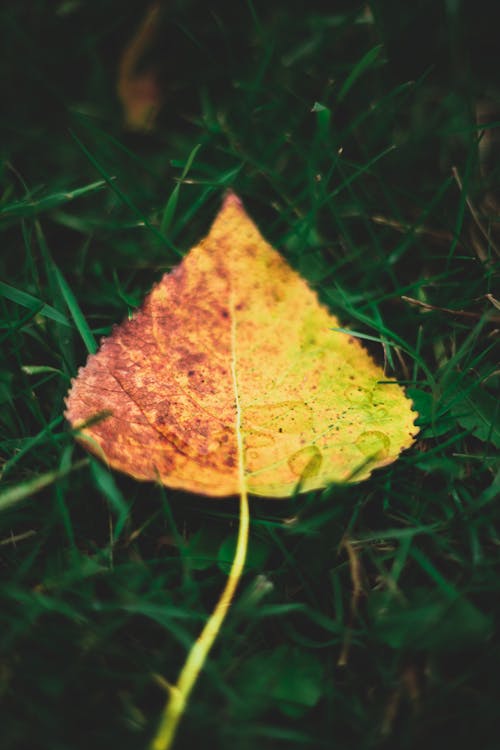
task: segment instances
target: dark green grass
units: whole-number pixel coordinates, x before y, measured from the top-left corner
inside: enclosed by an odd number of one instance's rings
[[[420,414],[421,433],[415,446],[395,463],[358,486],[334,487],[286,501],[253,500],[249,565],[235,604],[195,692],[179,733],[177,747],[256,748],[350,748],[498,747],[500,568],[498,353],[495,347],[500,311],[494,306],[498,235],[499,171],[494,156],[481,163],[481,138],[493,134],[500,115],[499,82],[488,63],[489,13],[476,16],[468,3],[372,4],[373,20],[359,6],[273,3],[166,3],[159,40],[150,53],[160,72],[166,101],[153,135],[124,133],[114,89],[118,55],[141,18],[143,4],[38,2],[13,4],[1,13],[3,83],[0,288],[0,449],[4,468],[0,490],[0,732],[2,749],[78,750],[146,747],[165,697],[156,676],[174,680],[188,648],[221,591],[237,524],[237,503],[200,498],[115,475],[77,446],[62,415],[69,382],[101,337],[136,308],[148,290],[208,228],[227,186],[237,190],[265,235],[309,281],[348,329],[357,331],[388,376],[406,384]],[[476,124],[475,106],[487,96],[494,111],[484,133]],[[363,591],[355,598],[355,573]]]

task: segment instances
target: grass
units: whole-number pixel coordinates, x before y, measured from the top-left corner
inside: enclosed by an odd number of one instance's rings
[[[139,305],[145,293],[207,229],[227,186],[236,189],[265,235],[309,281],[348,329],[357,331],[387,374],[405,384],[419,412],[420,438],[412,450],[362,484],[331,488],[285,501],[252,500],[249,559],[238,596],[181,725],[176,747],[398,749],[471,746],[487,750],[497,747],[500,600],[498,350],[498,166],[495,160],[495,135],[500,112],[495,66],[488,65],[489,13],[474,16],[465,3],[421,4],[391,10],[385,1],[364,6],[344,3],[326,11],[316,4],[223,3],[178,2],[166,5],[149,57],[157,67],[164,99],[154,132],[126,133],[114,88],[120,53],[142,18],[143,4],[43,2],[1,10],[4,115],[2,119],[0,339],[1,561],[0,693],[2,749],[146,748],[165,700],[164,676],[173,681],[223,586],[237,527],[237,501],[210,501],[111,473],[79,448],[62,416],[68,384],[98,340]],[[491,108],[481,127],[475,115],[484,102]]]

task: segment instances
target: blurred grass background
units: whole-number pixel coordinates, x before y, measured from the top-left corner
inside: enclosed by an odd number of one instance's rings
[[[328,489],[286,501],[253,501],[249,562],[243,584],[181,726],[176,747],[399,749],[475,746],[485,750],[498,748],[500,577],[498,359],[498,260],[500,83],[493,3],[447,0],[406,4],[383,0],[366,3],[173,1],[160,4],[156,33],[139,61],[139,73],[154,70],[162,103],[153,130],[127,131],[116,87],[121,58],[147,12],[145,3],[28,0],[3,3],[0,11],[2,103],[1,129],[0,378],[0,568],[0,744],[3,749],[84,750],[145,748],[166,697],[157,675],[174,680],[187,650],[222,588],[238,522],[236,502],[209,500],[134,481],[109,471],[77,446],[62,414],[69,382],[101,336],[134,310],[152,285],[207,230],[227,186],[238,192],[265,235],[309,281],[346,326],[360,333],[389,376],[405,383],[419,413],[420,437],[413,450],[363,484]]]

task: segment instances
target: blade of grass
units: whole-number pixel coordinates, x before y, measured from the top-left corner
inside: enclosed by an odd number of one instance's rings
[[[392,144],[384,149],[376,155],[365,164],[361,165],[352,165],[355,170],[349,177],[343,180],[339,186],[329,193],[326,200],[330,201],[338,196],[342,191],[363,174],[369,171],[373,165],[382,159],[389,153],[397,148],[396,144]]]
[[[356,64],[344,82],[337,96],[338,101],[341,102],[358,79],[367,69],[373,66],[379,55],[383,47],[383,44],[377,44],[368,51]]]
[[[24,445],[8,460],[4,464],[0,473],[0,477],[4,480],[8,472],[30,451],[35,447],[44,441],[44,440],[49,434],[53,438],[52,430],[61,424],[63,420],[63,416],[58,416],[47,425],[38,434],[31,438],[26,439]]]
[[[68,474],[90,464],[88,459],[82,459],[66,469],[47,472],[35,478],[7,489],[0,493],[0,512],[28,498],[49,486]]]
[[[41,198],[37,200],[32,198],[14,202],[0,208],[0,217],[9,218],[35,216],[45,211],[49,211],[83,196],[97,192],[108,186],[105,180],[99,180],[83,187],[68,191],[57,192]]]
[[[86,346],[89,353],[92,354],[97,351],[97,343],[78,304],[76,298],[59,268],[54,264],[53,269],[56,279],[71,316],[80,335]]]
[[[180,189],[182,183],[185,179],[190,170],[196,156],[201,147],[201,144],[197,144],[193,149],[189,155],[181,175],[180,180],[175,186],[168,200],[164,210],[160,226],[160,232],[165,235],[172,223],[177,206]]]
[[[65,326],[71,327],[71,324],[64,315],[51,306],[34,296],[0,281],[0,296],[29,309],[43,316],[53,320]]]
[[[119,539],[129,515],[129,507],[117,485],[111,473],[100,463],[92,458],[90,466],[92,475],[97,486],[109,503],[116,514],[117,518],[116,526],[114,532],[114,540]]]

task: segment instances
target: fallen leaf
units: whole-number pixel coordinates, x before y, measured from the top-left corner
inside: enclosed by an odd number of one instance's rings
[[[263,238],[244,210],[240,200],[230,192],[207,237],[187,254],[182,263],[155,286],[136,315],[115,329],[73,381],[67,400],[67,417],[88,449],[102,457],[109,465],[139,479],[160,481],[168,486],[213,496],[240,495],[240,519],[235,551],[225,588],[200,634],[190,650],[175,685],[168,685],[168,699],[150,747],[154,750],[170,749],[190,694],[227,613],[245,566],[249,529],[248,494],[282,497],[334,483],[364,480],[374,468],[395,461],[401,450],[411,445],[417,432],[410,401],[398,384],[385,382],[384,374],[355,338],[339,330],[340,324],[319,301],[307,284]],[[313,683],[305,684],[306,706],[316,703]]]
[[[111,466],[142,480],[154,480],[173,487],[213,496],[236,495],[245,490],[256,495],[282,497],[339,482],[361,481],[375,468],[391,463],[413,442],[418,430],[410,401],[397,383],[387,383],[383,371],[354,337],[331,329],[340,328],[339,321],[319,302],[314,291],[263,238],[233,193],[227,196],[208,236],[190,251],[180,264],[156,285],[134,317],[115,329],[80,371],[68,395],[66,415],[86,447]],[[112,416],[87,424],[96,413],[108,411]]]
[[[161,106],[161,94],[155,70],[151,67],[139,72],[138,68],[142,57],[150,46],[157,30],[160,7],[160,3],[153,3],[149,8],[142,22],[134,36],[125,49],[121,57],[118,74],[117,93],[123,107],[125,124],[128,129],[138,131],[149,131],[154,128],[157,115]]]

